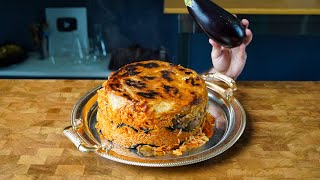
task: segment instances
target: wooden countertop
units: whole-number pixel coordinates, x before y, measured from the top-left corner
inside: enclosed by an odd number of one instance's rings
[[[295,15],[299,14],[306,15],[311,15],[320,14],[320,0],[227,0],[229,1],[221,0],[214,0],[214,2],[227,10],[232,13],[237,14],[262,14],[269,15],[267,14],[290,15]],[[183,0],[164,0],[164,13],[173,14],[184,14],[188,13]]]
[[[62,133],[63,129],[70,124],[69,119],[71,110],[78,99],[85,93],[103,82],[96,80],[0,80],[0,179],[76,179],[81,178],[104,179],[178,179],[182,178],[191,179],[223,178],[227,177],[240,178],[261,178],[265,177],[278,178],[320,178],[320,113],[319,109],[320,101],[320,82],[238,82],[238,90],[234,95],[243,105],[247,113],[247,125],[244,133],[235,145],[220,155],[207,161],[187,166],[170,168],[154,168],[138,167],[122,164],[105,159],[93,153],[81,153],[76,148]]]

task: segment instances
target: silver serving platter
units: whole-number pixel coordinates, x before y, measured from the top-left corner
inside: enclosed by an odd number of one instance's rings
[[[214,116],[215,120],[214,134],[206,144],[200,147],[189,150],[179,157],[170,153],[160,156],[156,156],[146,157],[132,150],[118,146],[100,138],[95,127],[96,122],[97,102],[97,90],[102,87],[99,86],[86,93],[75,105],[71,114],[71,126],[65,128],[64,133],[76,146],[81,152],[93,152],[105,158],[118,162],[131,165],[153,167],[169,167],[187,165],[207,160],[221,154],[229,148],[239,139],[245,128],[246,122],[246,117],[245,112],[242,106],[236,98],[234,98],[233,93],[236,89],[236,85],[233,80],[219,73],[217,73],[204,75],[203,77],[206,81],[208,91],[209,103],[208,110],[210,114]],[[216,84],[214,80],[220,80],[226,83],[230,87],[226,90]]]

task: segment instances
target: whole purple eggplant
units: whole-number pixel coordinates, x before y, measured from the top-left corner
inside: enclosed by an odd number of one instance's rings
[[[216,4],[210,0],[184,0],[188,10],[190,14],[197,23],[210,38],[214,40],[221,45],[225,47],[231,48],[239,46],[244,40],[246,36],[245,31],[245,27],[242,25],[240,20],[230,13]]]

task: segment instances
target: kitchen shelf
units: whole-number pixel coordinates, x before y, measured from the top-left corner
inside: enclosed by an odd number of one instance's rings
[[[258,0],[260,1],[254,0],[227,0],[229,1],[221,0],[214,0],[214,2],[224,8],[228,11],[235,14],[262,14],[267,15],[271,14],[276,15],[320,15],[320,0]],[[164,13],[171,14],[187,14],[188,12],[183,0],[164,0]]]
[[[55,61],[49,58],[47,59],[40,59],[35,56],[31,56],[31,57],[24,61],[24,62],[6,67],[0,67],[0,78],[35,78],[35,79],[39,78],[41,79],[46,78],[50,79],[54,78],[81,79],[106,79],[111,72],[108,67],[110,60],[109,55],[103,60],[98,60],[94,61],[93,59],[89,59],[85,60],[81,63],[75,63],[74,59],[68,58],[55,58]]]

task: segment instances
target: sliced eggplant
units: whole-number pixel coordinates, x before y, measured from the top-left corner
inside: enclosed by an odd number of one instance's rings
[[[222,46],[230,48],[239,46],[244,41],[246,36],[245,31],[245,27],[242,25],[240,20],[230,13],[216,4],[210,0],[184,0],[190,15],[192,16],[195,21],[210,38],[214,40]]]

